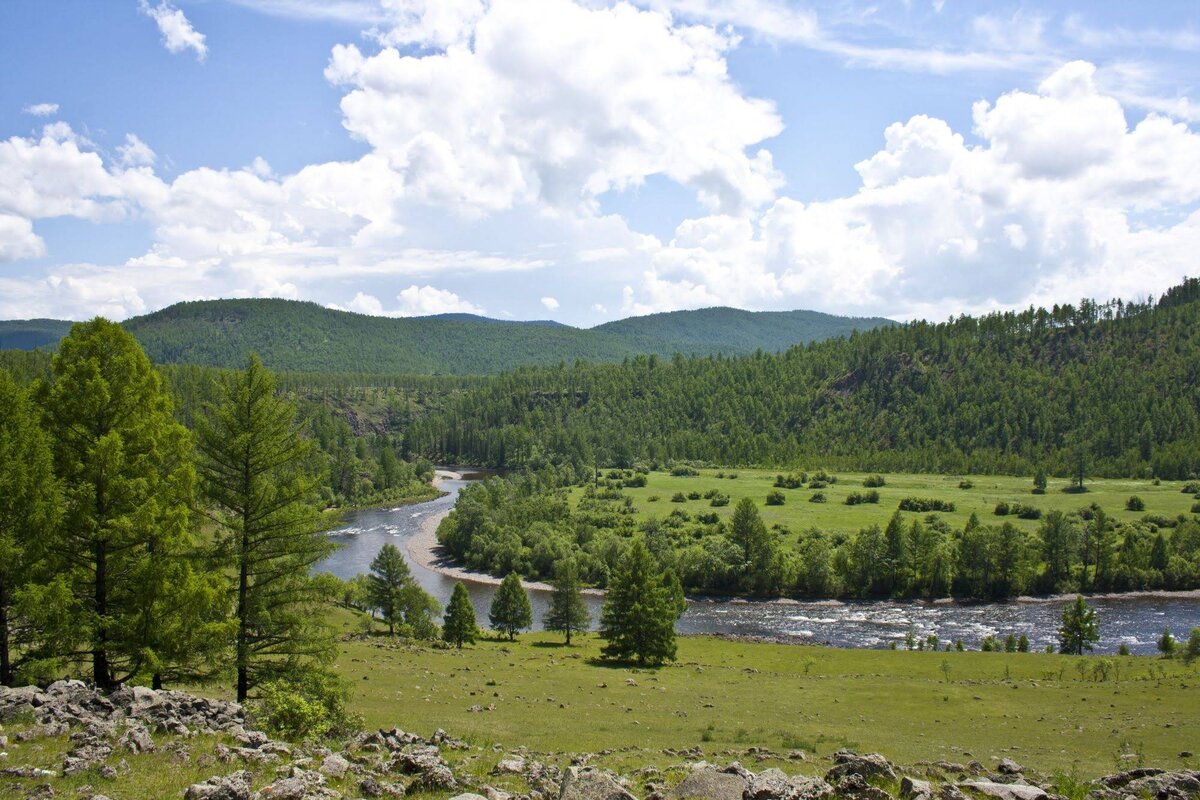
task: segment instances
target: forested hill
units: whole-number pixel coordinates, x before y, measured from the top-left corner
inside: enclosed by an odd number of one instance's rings
[[[1200,281],[1190,279],[1154,302],[1069,305],[975,318],[961,317],[939,324],[917,322],[792,348],[783,354],[675,359],[640,357],[623,364],[527,369],[497,377],[455,398],[441,411],[416,422],[408,432],[411,448],[435,459],[509,466],[565,460],[583,468],[594,464],[624,466],[637,461],[700,460],[722,465],[748,464],[948,472],[1030,473],[1038,466],[1066,476],[1076,471],[1119,476],[1153,473],[1165,478],[1187,478],[1200,471]]]
[[[31,350],[55,345],[68,331],[72,323],[67,321],[47,319],[32,319],[30,320],[0,320],[0,349]]]
[[[775,353],[798,343],[830,338],[893,323],[883,318],[845,318],[810,311],[748,312],[725,308],[675,312],[625,320],[586,330],[548,321],[504,321],[464,314],[394,319],[333,310],[312,303],[273,299],[240,299],[180,303],[124,323],[154,361],[234,368],[244,363],[247,352],[256,351],[267,366],[275,370],[429,374],[490,374],[519,367],[585,361],[614,362],[639,354],[746,354],[760,349]],[[28,349],[53,343],[64,334],[70,323],[40,320],[0,323],[0,335],[5,347]]]

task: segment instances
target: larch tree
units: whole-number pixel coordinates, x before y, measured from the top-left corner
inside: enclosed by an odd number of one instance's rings
[[[38,649],[22,639],[35,633],[35,627],[19,613],[17,602],[27,589],[43,583],[36,575],[42,544],[58,525],[59,505],[58,485],[54,478],[49,445],[30,403],[28,394],[17,386],[7,370],[0,369],[0,685],[13,686],[22,660],[13,649],[20,642],[22,655],[31,655]]]
[[[91,657],[92,681],[103,689],[146,675],[158,686],[165,674],[189,672],[183,660],[198,668],[209,661],[203,649],[220,643],[221,607],[215,603],[208,574],[193,568],[195,475],[190,434],[173,417],[173,407],[162,381],[135,339],[117,324],[100,318],[73,326],[53,360],[49,379],[37,394],[64,498],[64,518],[49,541],[48,556],[57,572],[68,577],[78,609],[77,631]]]
[[[458,582],[455,586],[444,617],[442,635],[444,640],[461,649],[464,644],[475,642],[479,635],[479,631],[474,609],[464,583]]]
[[[1099,626],[1096,611],[1086,603],[1082,595],[1077,595],[1075,601],[1064,608],[1059,629],[1060,652],[1065,654],[1082,655],[1085,650],[1091,651],[1099,641]]]
[[[507,634],[510,640],[514,640],[517,632],[532,625],[532,608],[527,594],[521,584],[520,576],[516,573],[509,573],[503,580],[494,597],[489,612],[489,621],[493,629]]]
[[[284,677],[296,668],[329,663],[336,653],[335,638],[323,622],[321,586],[310,576],[310,568],[333,551],[332,542],[318,531],[314,491],[320,479],[312,467],[310,442],[301,436],[296,407],[276,394],[274,378],[253,355],[244,370],[219,380],[216,400],[197,421],[201,485],[211,518],[218,526],[215,557],[232,580],[236,627],[234,663],[237,701],[244,701],[258,684]]]
[[[605,658],[617,660],[633,660],[640,664],[658,664],[675,659],[676,647],[674,625],[680,613],[678,602],[667,577],[659,572],[649,551],[639,538],[628,549],[620,561],[610,582],[600,617],[600,636],[607,641],[601,652]]]
[[[370,565],[371,573],[367,576],[368,600],[371,607],[378,610],[389,629],[389,635],[394,635],[396,624],[403,622],[404,596],[412,581],[411,572],[398,548],[390,543],[385,543]]]
[[[550,606],[543,623],[546,630],[564,634],[567,645],[571,645],[572,633],[586,631],[591,622],[589,610],[581,592],[581,585],[577,565],[573,559],[565,559],[556,564],[552,583],[553,589],[550,600]]]

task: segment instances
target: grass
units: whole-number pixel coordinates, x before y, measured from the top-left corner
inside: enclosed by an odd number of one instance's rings
[[[593,762],[627,774],[652,765],[672,783],[682,778],[681,757],[663,752],[699,746],[710,763],[740,760],[754,771],[775,765],[793,773],[821,774],[830,766],[824,757],[841,747],[881,752],[902,765],[924,760],[979,761],[991,767],[1003,755],[1072,785],[1139,764],[1197,768],[1196,760],[1177,757],[1200,739],[1200,666],[1148,657],[1109,658],[1122,668],[1103,682],[1080,678],[1074,657],[1040,654],[962,653],[853,650],[737,642],[708,637],[681,637],[677,662],[655,670],[600,664],[598,639],[590,635],[568,648],[548,634],[524,634],[514,643],[492,638],[460,650],[407,643],[381,636],[344,640],[336,668],[352,685],[352,706],[369,729],[396,726],[428,737],[440,727],[476,746],[467,752],[445,752],[457,773],[520,793],[522,786],[487,776],[492,765],[519,746],[565,767],[572,753],[596,753]],[[45,782],[60,796],[76,796],[82,785],[123,800],[180,797],[187,785],[243,767],[214,761],[213,752],[220,737],[202,736],[186,740],[192,756],[185,762],[167,753],[115,754],[107,762],[118,768],[118,778],[108,780],[95,773],[46,779],[0,778],[0,796],[20,796]],[[59,770],[69,745],[66,737],[44,737],[21,743],[13,736],[28,724],[9,724],[7,755],[0,764]],[[357,614],[337,609],[330,619],[345,634],[360,628]],[[250,766],[257,788],[274,778],[273,766]],[[808,753],[805,763],[786,759],[794,748]],[[355,797],[353,781],[330,783]]]
[[[703,469],[698,476],[673,476],[665,472],[650,472],[646,487],[623,488],[624,496],[632,499],[639,519],[656,516],[662,519],[678,508],[692,515],[714,512],[727,520],[742,497],[752,497],[768,527],[778,524],[796,533],[815,527],[824,531],[852,533],[876,523],[884,527],[904,497],[945,499],[956,503],[956,511],[936,513],[953,527],[961,529],[974,512],[985,525],[1007,521],[1025,530],[1036,531],[1040,521],[1019,519],[1014,515],[999,517],[994,514],[998,502],[1019,503],[1040,509],[1044,514],[1053,510],[1072,512],[1096,502],[1117,522],[1133,522],[1148,514],[1174,518],[1181,514],[1189,515],[1195,496],[1181,493],[1184,482],[1163,481],[1157,486],[1150,480],[1102,479],[1086,481],[1087,492],[1079,495],[1062,491],[1071,485],[1065,480],[1050,480],[1046,495],[1033,495],[1031,478],[985,475],[885,474],[886,485],[869,491],[862,484],[868,473],[837,473],[838,482],[822,489],[828,502],[809,503],[814,489],[776,489],[773,485],[779,470],[742,469],[732,470]],[[879,504],[844,505],[845,498],[853,492],[879,491]],[[730,497],[729,505],[713,508],[703,495],[712,489]],[[1145,511],[1126,511],[1126,501],[1135,494],[1145,502]],[[784,505],[766,505],[766,497],[772,491],[781,491],[785,497]],[[670,501],[675,494],[699,492],[702,498],[679,503]],[[583,488],[572,488],[571,499],[576,506],[583,495]],[[903,518],[925,517],[926,513],[902,512]],[[959,489],[962,480],[968,480],[974,485],[969,489]],[[715,477],[721,473],[738,475],[736,479]]]
[[[479,744],[521,745],[548,753],[603,752],[636,744],[635,750],[609,754],[605,763],[621,770],[672,763],[660,751],[700,746],[714,762],[743,757],[749,747],[770,748],[780,755],[770,763],[781,766],[789,749],[824,756],[841,747],[880,752],[903,764],[923,760],[978,761],[992,765],[1004,755],[1043,771],[1094,777],[1142,762],[1167,766],[1179,764],[1178,754],[1200,739],[1200,667],[1148,657],[1124,657],[1106,682],[1080,678],[1074,657],[1042,654],[876,651],[738,642],[709,637],[680,637],[677,663],[653,671],[598,663],[600,641],[590,635],[568,649],[548,634],[525,634],[515,643],[490,639],[460,651],[408,645],[381,638],[345,642],[338,668],[353,686],[353,705],[371,727],[397,725],[426,735],[439,726]],[[828,765],[817,762],[809,771],[822,772]],[[940,665],[950,664],[949,681]]]

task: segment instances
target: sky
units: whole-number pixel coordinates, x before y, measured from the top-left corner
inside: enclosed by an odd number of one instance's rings
[[[714,306],[931,319],[1094,298],[1145,299],[1200,271],[1200,4],[1193,2],[988,3],[947,0],[866,3],[834,0],[6,0],[0,4],[0,318],[128,318],[187,299],[281,296],[369,314],[399,316],[462,312],[590,326],[631,315]]]

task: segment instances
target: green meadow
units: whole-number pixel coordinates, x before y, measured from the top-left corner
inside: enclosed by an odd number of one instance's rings
[[[645,487],[624,487],[621,494],[632,499],[638,518],[665,517],[678,508],[692,515],[715,512],[724,519],[731,517],[738,501],[745,496],[754,500],[767,526],[780,525],[795,533],[815,527],[823,531],[852,533],[874,524],[885,526],[903,498],[930,498],[954,502],[956,511],[936,513],[952,527],[962,529],[973,512],[985,524],[1008,521],[1027,531],[1037,530],[1040,521],[1020,519],[1016,515],[995,516],[996,505],[1003,502],[1032,506],[1046,513],[1055,510],[1071,512],[1094,503],[1104,509],[1115,522],[1132,522],[1148,515],[1176,518],[1179,514],[1189,515],[1197,497],[1180,492],[1185,482],[1124,479],[1086,480],[1087,493],[1066,493],[1071,484],[1066,479],[1050,479],[1045,495],[1033,495],[1032,478],[984,475],[883,474],[886,485],[871,490],[862,483],[872,473],[836,472],[837,482],[819,490],[827,498],[825,503],[809,502],[818,489],[774,489],[775,480],[780,470],[744,469],[703,469],[698,476],[673,476],[666,472],[650,472]],[[852,493],[878,491],[880,502],[846,506],[845,499]],[[714,507],[703,495],[713,489],[731,498],[728,506]],[[1125,503],[1135,494],[1145,502],[1144,511],[1128,511]],[[677,492],[699,493],[702,497],[681,503],[671,502]],[[766,505],[767,494],[773,491],[783,492],[784,505]],[[572,503],[576,506],[583,495],[583,488],[570,489]],[[927,513],[901,512],[905,518],[925,517]],[[972,488],[959,488],[964,481],[970,482]]]

